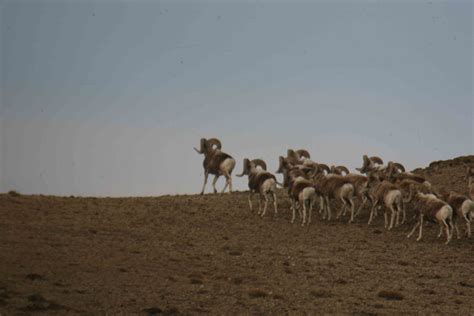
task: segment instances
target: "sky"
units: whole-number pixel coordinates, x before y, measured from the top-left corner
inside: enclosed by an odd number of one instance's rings
[[[430,162],[474,153],[473,50],[473,1],[167,1],[4,1],[0,5],[0,193],[15,189],[21,193],[102,196],[133,196],[199,193],[203,180],[202,157],[193,151],[201,138],[219,137],[225,151],[237,160],[234,175],[241,172],[243,158],[263,158],[271,171],[277,170],[278,156],[285,155],[288,148],[306,148],[317,162],[346,165],[351,169],[361,165],[363,153],[404,163],[409,169],[426,166]],[[234,188],[240,190],[247,189],[246,179],[234,177]],[[220,179],[217,186],[222,188],[224,180]]]

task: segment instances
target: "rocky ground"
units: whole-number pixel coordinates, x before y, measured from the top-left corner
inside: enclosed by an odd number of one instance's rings
[[[289,202],[282,190],[279,195],[280,214],[274,219],[271,212],[262,220],[248,209],[247,194],[241,191],[233,194],[165,196],[152,198],[93,198],[34,196],[19,195],[14,192],[0,195],[0,314],[11,315],[41,312],[45,314],[203,314],[295,314],[308,313],[381,314],[408,313],[469,315],[474,313],[474,238],[457,240],[448,245],[436,238],[438,227],[429,224],[420,243],[406,237],[414,222],[408,223],[389,232],[385,230],[380,216],[372,226],[367,226],[367,212],[358,217],[355,224],[347,224],[346,220],[322,221],[316,211],[312,225],[303,228],[296,224],[290,224]],[[431,164],[428,168],[415,170],[430,179],[435,187],[467,192],[467,182],[464,178],[464,163],[474,164],[474,155]]]

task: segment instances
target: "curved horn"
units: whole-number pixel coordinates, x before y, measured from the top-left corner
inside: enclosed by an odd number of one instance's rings
[[[370,156],[370,160],[374,163],[380,164],[381,165],[383,164],[383,160],[380,157],[376,156],[372,156],[371,158]]]
[[[326,171],[328,173],[332,172],[331,171],[331,170],[328,165],[324,164],[318,164],[318,168],[319,168]]]
[[[252,163],[254,163],[256,167],[259,166],[264,170],[266,171],[267,170],[267,166],[265,162],[261,159],[254,159],[253,158]]]
[[[193,147],[196,152],[200,154],[204,153],[206,145],[207,140],[205,138],[201,138],[200,141],[200,149],[198,150],[197,148]]]
[[[361,168],[359,168],[357,169],[361,172],[365,172],[367,167],[369,166],[371,161],[369,159],[367,155],[363,155],[363,164]]]
[[[304,157],[309,159],[311,158],[309,152],[307,150],[303,149],[300,149],[296,151],[296,155],[297,154],[299,158]]]
[[[290,163],[294,165],[299,163],[299,157],[297,153],[293,150],[292,149],[288,149],[287,152],[287,158]]]
[[[349,168],[345,168],[347,167],[340,165],[342,166],[339,166],[335,167],[335,168],[339,174],[342,174],[343,171],[346,175],[350,173],[348,169]]]
[[[236,176],[241,177],[244,175],[248,174],[248,166],[250,161],[248,160],[250,159],[244,158],[243,163],[243,170],[241,174],[237,174]]]
[[[277,173],[283,173],[284,163],[285,158],[281,156],[279,156],[279,167],[276,172]]]
[[[392,164],[394,168],[395,168],[402,172],[405,172],[405,168],[401,163],[393,162]]]
[[[215,144],[218,150],[219,148],[219,151],[222,147],[222,145],[219,139],[215,138],[212,138],[207,140],[207,144],[208,148],[213,148],[213,147]]]

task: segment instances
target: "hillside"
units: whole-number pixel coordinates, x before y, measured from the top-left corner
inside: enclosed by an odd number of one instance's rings
[[[473,238],[457,240],[448,245],[436,238],[439,227],[428,225],[420,242],[405,237],[413,225],[412,221],[389,232],[384,230],[380,215],[372,226],[367,226],[367,211],[360,215],[354,224],[346,224],[347,219],[324,222],[315,211],[312,225],[303,228],[290,222],[289,202],[282,190],[279,194],[279,215],[274,220],[271,208],[263,220],[248,210],[247,193],[169,196],[149,198],[87,198],[8,194],[0,194],[0,314],[28,314],[34,312],[45,312],[49,314],[118,314],[237,314],[250,313],[254,314],[345,313],[368,315],[401,313],[452,314],[467,315],[474,310]],[[432,164],[415,172],[425,174],[435,186],[465,191],[464,162],[474,163],[474,155]]]

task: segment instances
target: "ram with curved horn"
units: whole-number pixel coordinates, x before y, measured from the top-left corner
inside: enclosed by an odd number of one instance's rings
[[[290,188],[290,178],[295,178],[299,176],[308,179],[310,178],[309,174],[313,169],[313,167],[304,165],[296,164],[291,163],[290,159],[280,156],[279,159],[279,167],[276,172],[277,173],[283,174],[283,188]]]
[[[343,205],[337,216],[338,219],[348,206],[350,206],[351,217],[350,222],[352,222],[354,218],[354,204],[352,200],[355,190],[353,185],[346,177],[339,175],[330,173],[331,169],[326,165],[320,164],[313,178],[315,190],[322,196],[323,219],[327,216],[327,220],[331,220],[331,214],[330,199],[335,199],[341,201]],[[329,174],[324,174],[324,170]]]
[[[453,211],[453,224],[457,234],[457,238],[460,239],[460,234],[457,222],[460,220],[465,222],[466,226],[466,235],[469,239],[471,236],[471,223],[474,219],[474,202],[466,196],[454,191],[448,193],[446,192],[442,195],[442,199],[448,203],[452,207]]]
[[[419,235],[416,241],[419,241],[422,237],[423,221],[426,220],[437,222],[440,227],[440,233],[438,237],[442,236],[441,235],[444,228],[446,231],[446,245],[451,241],[454,229],[453,220],[453,209],[449,204],[441,200],[432,194],[426,194],[419,192],[414,195],[412,202],[418,218],[417,222],[410,233],[406,236],[409,238],[414,234],[415,230],[419,227]]]
[[[474,167],[472,166],[466,166],[466,176],[468,183],[468,189],[471,200],[474,200]]]
[[[360,204],[357,210],[354,215],[354,219],[358,215],[361,210],[365,205],[370,200],[368,196],[368,177],[364,175],[352,173],[351,174],[347,167],[343,166],[336,166],[333,173],[341,175],[344,173],[344,177],[354,186],[354,195],[360,200]],[[341,215],[345,216],[345,212]]]
[[[276,217],[278,213],[277,204],[276,185],[278,183],[275,176],[266,170],[267,168],[266,163],[260,159],[256,159],[250,160],[246,158],[243,161],[243,169],[242,173],[237,175],[239,177],[246,175],[248,176],[248,180],[249,194],[248,198],[250,210],[253,211],[252,202],[252,197],[254,192],[258,192],[260,196],[259,201],[259,209],[257,214],[263,218],[266,212],[268,203],[268,196],[272,196],[274,207],[274,216]],[[261,205],[262,198],[265,202],[262,212]],[[257,168],[259,165],[261,169]]]
[[[364,174],[368,174],[369,172],[378,171],[383,171],[386,167],[381,165],[383,165],[383,161],[380,157],[376,156],[373,156],[369,158],[368,155],[363,155],[363,164],[361,168],[356,168],[360,173]]]
[[[415,181],[423,185],[429,190],[431,191],[431,183],[424,177],[420,175],[412,173],[413,172],[408,172],[402,171],[405,169],[402,165],[398,163],[390,162],[387,169],[388,169],[388,176],[391,181],[396,184],[398,184],[405,180],[410,180]]]
[[[402,225],[405,220],[405,213],[403,207],[403,196],[402,192],[398,186],[386,180],[382,180],[375,174],[369,174],[369,192],[368,194],[372,202],[372,206],[368,223],[370,225],[377,214],[377,209],[383,207],[384,211],[385,227],[390,231],[394,225],[394,221],[396,217],[396,226],[398,226],[400,214],[403,213]],[[388,212],[391,211],[391,219],[389,225],[388,218]]]
[[[222,191],[225,192],[226,188],[229,187],[229,193],[232,192],[232,181],[231,174],[235,166],[235,159],[229,155],[221,151],[222,146],[220,140],[216,138],[204,139],[206,138],[201,138],[200,143],[200,149],[194,148],[197,153],[204,155],[203,167],[204,169],[204,181],[200,195],[204,193],[209,174],[215,175],[212,184],[215,194],[217,191],[215,184],[220,176],[224,176],[226,179],[226,183]]]
[[[311,157],[308,151],[304,149],[300,149],[296,151],[296,153],[298,156],[301,161],[301,158],[310,159]]]

